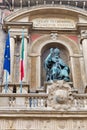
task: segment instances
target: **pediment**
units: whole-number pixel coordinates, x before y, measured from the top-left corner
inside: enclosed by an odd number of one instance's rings
[[[62,18],[62,15],[73,16],[71,17],[77,18],[78,15],[82,16],[87,17],[87,12],[81,9],[75,8],[69,8],[63,7],[59,6],[61,7],[54,7],[56,6],[53,7],[49,6],[45,7],[47,6],[40,7],[42,6],[33,8],[28,9],[30,8],[22,9],[18,10],[14,12],[4,19],[4,21],[9,21],[9,22],[14,21],[18,22],[16,21],[23,21],[24,20],[25,22],[25,19],[28,23],[29,19],[27,18],[36,17],[37,17],[41,15],[44,16],[45,15],[46,16],[53,15],[57,16],[55,15],[61,15]]]
[[[5,25],[9,22],[13,22],[13,24],[16,23],[22,24],[25,23],[32,23],[33,27],[36,28],[48,28],[46,27],[53,29],[51,28],[58,29],[56,28],[61,29],[63,28],[64,29],[68,28],[72,29],[76,29],[78,23],[86,24],[87,22],[87,12],[80,9],[61,7],[63,8],[59,7],[50,7],[52,6],[47,7],[43,6],[45,7],[39,7],[22,9],[19,10],[14,12],[4,19],[4,25]]]

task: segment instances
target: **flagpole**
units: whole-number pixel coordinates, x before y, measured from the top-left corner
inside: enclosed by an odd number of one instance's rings
[[[22,93],[22,81],[21,79],[20,86],[20,93]]]
[[[6,69],[6,80],[5,89],[5,93],[7,93],[8,87],[8,73]]]

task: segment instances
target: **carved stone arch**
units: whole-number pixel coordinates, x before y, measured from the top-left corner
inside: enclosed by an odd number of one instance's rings
[[[57,40],[52,40],[51,36],[49,35],[46,35],[42,36],[33,42],[30,50],[30,53],[38,53],[40,56],[41,50],[46,44],[51,44],[49,43],[55,42],[59,43],[65,46],[69,52],[70,55],[77,54],[79,54],[80,51],[78,46],[76,42],[70,39],[66,36],[62,35],[60,35],[55,39]]]
[[[87,16],[87,12],[84,10],[80,9],[73,7],[75,8],[71,7],[66,8],[68,7],[66,6],[61,6],[63,5],[56,6],[52,6],[54,7],[47,5],[49,6],[43,5],[42,6],[40,5],[39,7],[37,6],[33,8],[32,7],[30,8],[26,8],[18,10],[14,12],[4,19],[4,22],[8,21],[9,22],[13,21],[17,21],[17,19],[19,19],[20,17],[20,19],[24,17],[25,16],[29,15],[29,14],[33,15],[35,12],[37,15],[39,10],[39,13],[45,11],[47,12],[48,11],[54,12],[53,11],[55,12],[55,10],[58,12],[63,12],[61,13],[68,14],[69,13],[71,15],[75,15],[76,18],[79,14],[80,15]]]
[[[81,86],[82,85],[81,72],[80,63],[79,58],[75,57],[75,55],[79,56],[80,55],[80,51],[79,47],[77,43],[70,39],[66,36],[62,35],[59,35],[54,41],[50,35],[45,35],[43,36],[42,36],[33,42],[31,47],[30,50],[30,56],[34,56],[33,57],[36,56],[36,63],[34,67],[36,68],[36,74],[33,74],[33,76],[37,76],[36,77],[34,81],[36,80],[36,86],[41,86],[41,55],[43,48],[49,45],[53,45],[51,44],[54,43],[57,45],[58,48],[60,46],[65,48],[67,51],[69,55],[70,65],[72,75],[72,79],[74,87],[77,88]],[[34,63],[31,63],[31,68],[32,66],[32,65]],[[32,57],[30,58],[32,59]],[[78,64],[78,68],[77,66]],[[31,73],[33,73],[32,71]],[[32,76],[31,77],[32,79]]]

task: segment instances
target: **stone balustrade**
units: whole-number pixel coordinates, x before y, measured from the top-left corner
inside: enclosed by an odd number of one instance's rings
[[[46,93],[36,93],[20,94],[15,93],[11,94],[13,93],[9,94],[4,94],[0,93],[0,109],[17,109],[15,108],[24,109],[40,109],[38,110],[43,109],[49,109],[49,106],[46,105],[48,105],[47,102],[49,100],[48,96],[50,96]],[[72,101],[73,99],[71,106],[72,107],[68,110],[72,110],[72,109],[76,111],[79,110],[87,110],[87,94],[73,94],[72,97]]]
[[[73,94],[73,103],[72,107],[74,107],[75,109],[82,110],[80,109],[84,110],[83,109],[86,110],[87,110],[87,94]]]
[[[12,109],[21,108],[19,109],[25,108],[23,109],[30,108],[39,108],[40,109],[48,107],[47,106],[47,101],[48,95],[46,94],[39,94],[35,93],[23,94],[13,94],[15,93],[11,94],[13,93],[9,94],[2,94],[1,92],[0,97],[0,109],[5,109],[14,108]]]

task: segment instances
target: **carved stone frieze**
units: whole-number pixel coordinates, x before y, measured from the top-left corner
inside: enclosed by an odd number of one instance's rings
[[[86,126],[87,120],[85,119],[77,119],[79,120],[75,119],[70,120],[66,119],[54,119],[56,118],[52,119],[53,118],[49,119],[51,118],[46,119],[40,118],[31,118],[31,121],[29,118],[21,119],[17,118],[19,119],[14,118],[16,119],[7,119],[9,120],[4,119],[0,119],[0,130],[87,130],[87,124]]]

